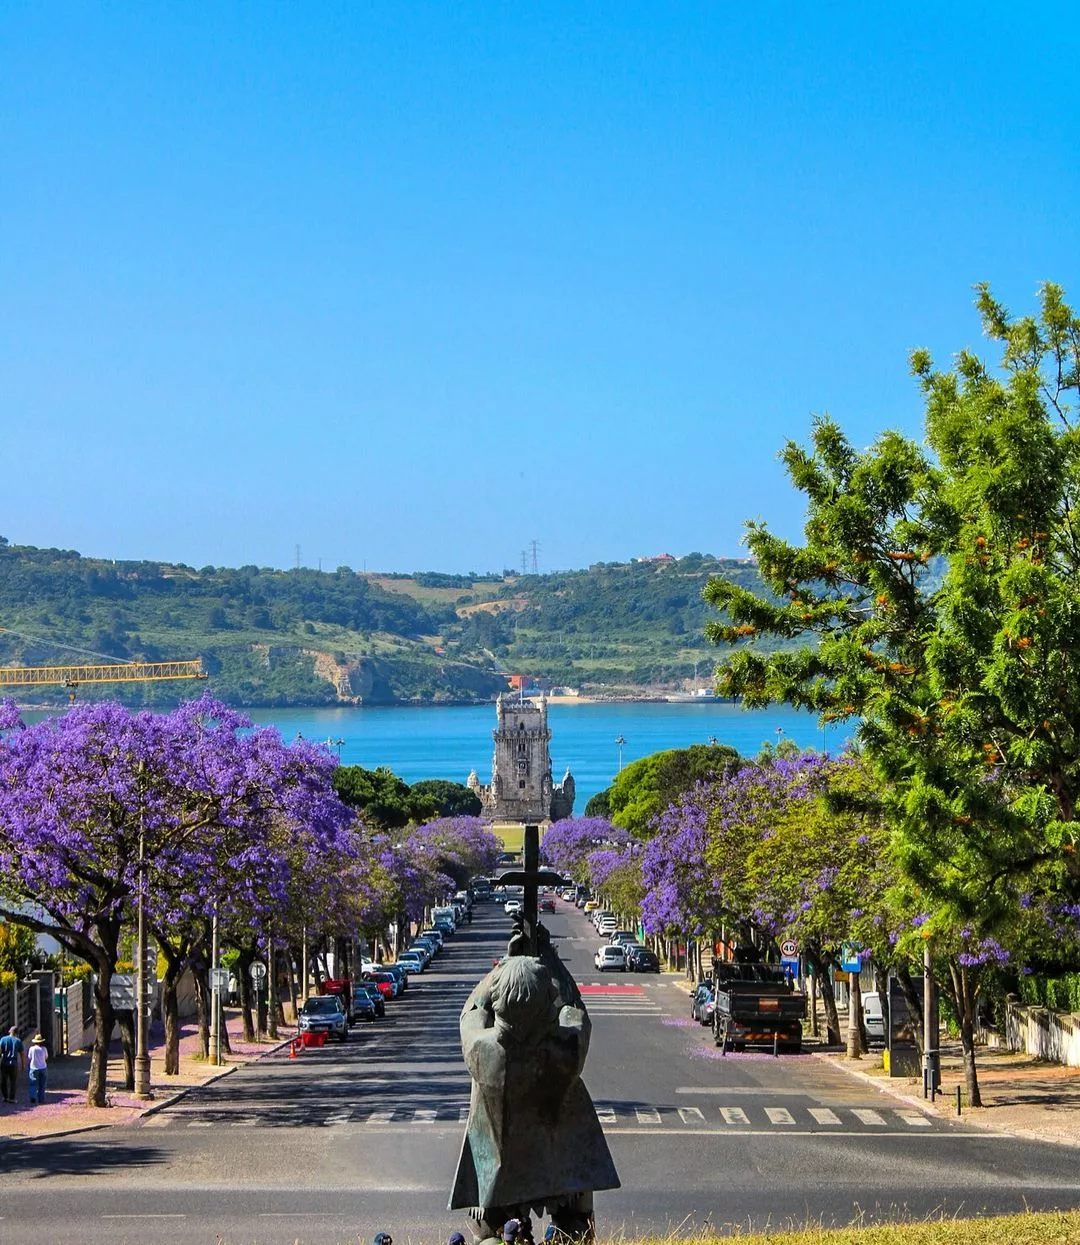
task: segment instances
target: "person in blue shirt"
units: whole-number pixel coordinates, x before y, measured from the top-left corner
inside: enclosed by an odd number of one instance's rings
[[[15,1099],[18,1073],[24,1061],[23,1044],[18,1035],[18,1026],[12,1026],[7,1035],[0,1039],[0,1097],[7,1103],[14,1103]]]

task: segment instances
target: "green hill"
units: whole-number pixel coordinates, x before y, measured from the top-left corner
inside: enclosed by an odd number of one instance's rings
[[[709,612],[700,594],[710,575],[721,575],[756,586],[756,571],[750,562],[692,554],[684,558],[597,565],[588,570],[529,576],[454,575],[432,572],[403,575],[360,574],[345,566],[331,572],[296,569],[191,567],[157,562],[123,562],[83,557],[72,551],[10,545],[0,537],[0,665],[37,665],[98,659],[143,660],[202,657],[216,695],[236,705],[285,705],[426,703],[484,701],[506,687],[506,673],[519,673],[610,695],[689,686],[697,670],[704,687],[718,652],[702,638]],[[121,695],[132,703],[166,704],[190,693],[190,684],[150,683],[81,689],[80,696]],[[56,688],[36,699],[59,700]]]

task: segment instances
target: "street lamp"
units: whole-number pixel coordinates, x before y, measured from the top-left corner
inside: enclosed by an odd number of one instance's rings
[[[345,742],[343,738],[336,738],[328,737],[325,742],[328,748],[336,748],[337,752],[339,766],[341,761],[341,750],[344,743]]]
[[[615,742],[618,748],[618,771],[621,772],[623,765],[623,747],[627,741],[622,734],[616,737]]]
[[[145,874],[144,829],[140,816],[137,916],[137,994],[136,1053],[134,1063],[135,1084],[134,1091],[137,1099],[151,1099],[151,1071],[148,1047],[147,952],[147,937],[145,915]]]

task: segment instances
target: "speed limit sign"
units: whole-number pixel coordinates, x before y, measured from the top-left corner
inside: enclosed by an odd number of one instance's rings
[[[787,939],[782,942],[781,947],[781,954],[783,958],[790,959],[798,957],[798,943],[792,939]]]
[[[251,979],[256,985],[260,985],[267,975],[267,970],[266,965],[261,962],[256,961],[251,965],[249,970]]]

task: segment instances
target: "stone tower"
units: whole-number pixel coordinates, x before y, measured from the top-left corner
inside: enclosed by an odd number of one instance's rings
[[[546,699],[542,698],[538,704],[529,699],[500,695],[497,702],[497,726],[493,733],[494,749],[491,786],[482,786],[475,770],[469,775],[468,786],[481,798],[484,815],[496,821],[533,822],[562,819],[571,815],[574,796],[574,781],[569,771],[560,786],[553,786],[549,747],[551,734],[548,724]]]

